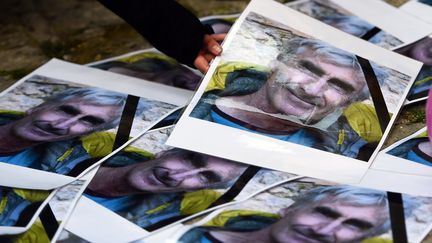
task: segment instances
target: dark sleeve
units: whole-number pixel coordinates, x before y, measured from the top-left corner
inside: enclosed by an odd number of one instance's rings
[[[179,4],[173,0],[97,0],[106,7],[122,18],[135,29],[156,48],[165,54],[174,58],[182,63],[192,66],[195,58],[200,50],[202,46],[204,34],[208,32],[208,28],[204,27],[196,16],[191,13]]]

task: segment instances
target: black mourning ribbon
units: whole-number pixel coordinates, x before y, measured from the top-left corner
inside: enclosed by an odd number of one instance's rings
[[[362,69],[374,104],[382,132],[383,134],[390,121],[390,116],[382,93],[378,81],[371,65],[369,61],[361,57],[357,56],[357,58]],[[392,233],[393,242],[398,243],[408,243],[407,235],[402,194],[398,193],[391,192],[387,192]],[[361,37],[364,40],[369,40],[379,32],[382,31],[378,28],[374,27]]]

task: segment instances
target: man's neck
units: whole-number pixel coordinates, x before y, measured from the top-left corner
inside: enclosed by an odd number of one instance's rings
[[[260,91],[252,94],[242,96],[222,97],[215,102],[217,108],[226,114],[236,119],[261,129],[270,131],[292,133],[301,128],[302,126],[291,121],[275,116],[277,113],[270,105],[264,102],[259,102],[265,99]]]
[[[40,142],[36,142],[23,139],[13,134],[12,124],[5,124],[7,125],[0,126],[0,154],[7,154],[19,152],[23,150],[39,144],[40,144]]]
[[[126,166],[124,167],[118,167],[114,168],[106,167],[100,167],[88,187],[91,191],[101,196],[112,197],[116,197],[120,196],[129,195],[131,191],[134,191],[127,183],[125,180],[127,174],[130,170],[131,166]]]
[[[244,232],[222,231],[209,231],[209,234],[216,239],[222,242],[227,243],[250,243],[250,242],[252,238],[254,242],[267,243],[273,242],[272,241],[270,237],[269,227],[256,231],[248,232]]]

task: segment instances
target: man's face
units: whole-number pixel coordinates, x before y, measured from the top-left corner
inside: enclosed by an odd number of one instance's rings
[[[297,210],[288,211],[285,216],[271,227],[271,236],[275,242],[298,243],[340,242],[358,242],[370,236],[371,231],[385,222],[385,214],[387,211],[382,206],[366,206],[362,207],[346,205],[334,200],[327,200],[325,201],[317,202]]]
[[[315,55],[311,51],[308,51],[296,57],[288,66],[280,62],[276,62],[277,64],[272,76],[266,83],[266,91],[269,103],[273,106],[274,112],[282,114],[295,116],[302,120],[305,124],[314,123],[340,108],[345,106],[360,93],[365,84],[365,80],[361,71],[357,71],[349,67],[338,66],[320,57]]]
[[[127,183],[138,191],[149,192],[169,192],[194,190],[208,187],[218,183],[223,183],[232,180],[241,174],[247,166],[241,164],[210,156],[194,153],[186,158],[177,155],[167,154],[151,161],[140,163],[132,172],[127,175]]]
[[[121,107],[117,106],[109,105],[104,106],[91,104],[87,101],[73,100],[69,100],[64,102],[56,104],[49,104],[40,106],[33,109],[28,112],[27,116],[17,121],[12,128],[15,135],[30,141],[41,142],[49,142],[66,140],[90,133],[100,128],[120,115],[121,111]]]
[[[414,46],[411,50],[410,55],[413,58],[424,63],[429,66],[432,65],[432,38],[427,37],[427,38],[421,40],[417,43]]]

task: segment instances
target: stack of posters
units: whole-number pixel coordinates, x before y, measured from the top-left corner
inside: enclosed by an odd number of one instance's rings
[[[429,97],[431,68],[430,53],[432,25],[417,16],[415,10],[404,6],[428,4],[410,1],[399,10],[379,0],[300,0],[282,4],[268,0],[253,0],[241,15],[214,16],[201,19],[218,33],[230,32],[223,44],[224,53],[214,60],[206,76],[153,49],[143,50],[81,66],[54,59],[0,93],[0,241],[5,242],[186,242],[243,242],[252,239],[259,242],[390,242],[403,229],[409,242],[421,242],[432,229],[432,149],[428,133],[432,124],[432,101]],[[394,200],[389,192],[402,193],[398,220],[394,219]]]

